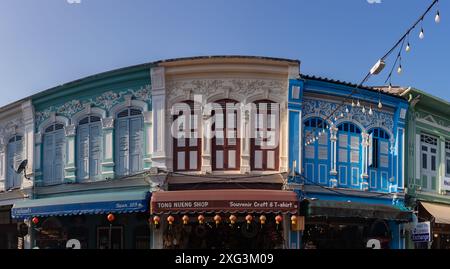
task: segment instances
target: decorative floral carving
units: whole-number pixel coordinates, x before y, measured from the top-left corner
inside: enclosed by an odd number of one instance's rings
[[[110,129],[114,127],[114,118],[112,117],[107,117],[102,120],[102,125],[104,129]]]
[[[192,80],[172,81],[167,83],[167,87],[168,99],[171,104],[174,100],[181,97],[188,98],[187,93],[202,95],[205,99],[220,93],[231,93],[246,97],[254,95],[268,93],[277,96],[284,96],[283,94],[287,89],[287,82],[282,80],[254,79],[196,79]]]
[[[51,106],[46,109],[42,111],[37,111],[35,116],[36,122],[36,126],[38,126],[43,122],[50,117],[53,112],[55,112],[59,115],[62,115],[70,119],[72,116],[85,108],[87,104],[91,104],[94,107],[98,107],[108,111],[114,106],[119,103],[124,101],[124,97],[127,95],[131,95],[134,99],[147,102],[151,104],[151,85],[146,85],[137,89],[129,89],[121,91],[106,91],[100,95],[83,100],[72,100],[63,104],[59,106]]]
[[[368,112],[362,113],[358,107],[349,107],[349,114],[348,112],[349,119],[355,121],[359,123],[367,129],[375,126],[382,127],[390,131],[392,131],[394,127],[393,115],[392,114],[374,109],[373,111],[373,115],[369,115]],[[317,116],[328,117],[337,108],[338,104],[335,103],[318,100],[309,99],[305,98],[303,105],[303,113],[304,117],[313,116]],[[347,114],[345,110],[347,106],[341,106],[336,112],[336,114]]]

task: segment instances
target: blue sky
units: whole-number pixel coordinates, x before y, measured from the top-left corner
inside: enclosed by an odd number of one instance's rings
[[[0,0],[0,106],[52,87],[83,77],[118,68],[162,59],[204,55],[252,55],[291,58],[302,60],[301,73],[322,76],[358,83],[377,60],[383,55],[433,0],[382,0],[382,4],[369,4],[367,0],[192,0],[81,0],[81,4],[69,4],[67,0]],[[450,1],[441,0],[440,6],[442,21],[437,26],[434,22],[434,12],[424,21],[425,39],[419,41],[417,29],[411,36],[412,51],[403,59],[403,75],[393,75],[393,85],[413,86],[450,101],[450,67]],[[387,77],[386,71],[370,80],[367,85],[381,85]]]

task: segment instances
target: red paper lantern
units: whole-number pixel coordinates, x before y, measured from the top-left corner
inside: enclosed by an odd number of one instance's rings
[[[247,223],[250,224],[252,222],[253,218],[251,215],[247,215],[245,219],[246,219]]]
[[[260,217],[260,221],[261,225],[264,225],[266,222],[266,216],[262,215]]]
[[[206,218],[202,215],[199,215],[198,218],[199,224],[203,224],[205,219]]]
[[[216,215],[214,218],[214,219],[216,226],[217,227],[220,223],[222,219],[220,215]]]
[[[170,226],[171,225],[172,225],[174,221],[174,217],[173,216],[169,216],[168,215],[167,220]]]
[[[32,220],[33,224],[35,224],[35,225],[39,223],[39,218],[35,217],[33,217]]]
[[[111,213],[107,215],[107,219],[109,222],[113,222],[115,219],[115,218],[114,214]]]
[[[160,217],[158,216],[154,216],[153,219],[154,224],[157,225],[160,223]]]
[[[189,216],[185,215],[184,215],[182,219],[183,220],[183,224],[186,225],[189,223]]]
[[[237,219],[238,218],[234,215],[232,215],[229,217],[230,221],[231,224],[235,224],[235,223]]]
[[[276,224],[280,224],[282,222],[283,218],[281,215],[277,215],[275,218],[276,222]]]

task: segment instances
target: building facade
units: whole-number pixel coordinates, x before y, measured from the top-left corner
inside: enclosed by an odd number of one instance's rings
[[[331,248],[366,248],[375,240],[381,243],[381,247],[404,248],[405,244],[403,224],[409,222],[410,214],[406,210],[404,203],[405,185],[405,153],[406,138],[405,128],[408,103],[392,91],[386,89],[358,88],[354,85],[322,78],[304,76],[299,80],[291,80],[289,99],[289,142],[292,146],[289,154],[291,167],[297,173],[296,182],[304,185],[302,192],[304,197],[309,203],[309,213],[306,220],[306,228],[302,238],[304,247]],[[352,99],[347,98],[352,93]],[[378,105],[380,99],[382,104]]]
[[[418,248],[450,249],[450,197],[449,195],[450,187],[450,105],[448,102],[416,89],[412,89],[408,96],[411,104],[408,116],[407,132],[408,134],[408,154],[407,171],[409,204],[418,213],[418,217],[414,222],[430,222],[431,230],[432,235],[429,242],[414,242],[409,239],[409,248]]]
[[[236,248],[249,249],[298,248],[298,233],[290,230],[290,217],[298,215],[298,201],[296,192],[285,190],[288,169],[287,110],[286,96],[288,91],[289,79],[297,77],[299,72],[299,62],[294,60],[254,57],[225,56],[221,57],[205,57],[178,59],[158,62],[156,67],[152,69],[154,134],[153,167],[161,171],[161,191],[152,193],[151,212],[155,217],[154,224],[161,227],[153,230],[153,248]]]
[[[32,247],[45,248],[66,248],[70,239],[77,240],[82,248],[149,248],[150,234],[148,223],[148,207],[150,184],[146,173],[151,167],[151,136],[152,108],[150,72],[151,65],[140,65],[100,74],[56,87],[37,94],[30,98],[35,112],[31,125],[34,132],[29,146],[35,155],[28,160],[33,160],[34,176],[34,185],[30,200],[15,203],[12,213],[13,218],[32,220]],[[114,220],[107,219],[107,214],[113,214]]]
[[[29,236],[19,234],[19,229],[21,222],[11,218],[11,208],[17,202],[28,199],[32,196],[32,191],[34,175],[33,170],[34,119],[33,107],[30,100],[22,100],[6,106],[0,109],[0,210],[1,214],[0,235],[0,248],[22,248],[29,245]],[[27,163],[24,169],[19,169],[26,159]]]

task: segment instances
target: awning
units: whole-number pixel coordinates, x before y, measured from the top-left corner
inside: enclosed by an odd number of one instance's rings
[[[151,200],[151,214],[180,213],[288,213],[297,214],[299,204],[297,194],[291,191],[271,190],[255,190],[239,189],[237,190],[206,190],[184,191],[175,191],[159,192],[153,193]]]
[[[449,205],[439,204],[424,202],[420,202],[423,207],[434,217],[434,222],[438,224],[450,224],[450,207]]]
[[[89,194],[74,195],[59,197],[46,198],[31,200],[26,200],[15,203],[11,211],[12,218],[28,218],[36,216],[62,216],[71,215],[94,214],[117,213],[144,212],[148,210],[148,202],[150,193],[143,191],[118,191],[114,192]]]
[[[317,200],[309,202],[309,216],[316,217],[324,217],[347,218],[381,219],[388,220],[392,220],[404,222],[409,222],[412,217],[412,212],[393,206],[381,205],[377,205],[349,202],[341,202],[325,200]]]

